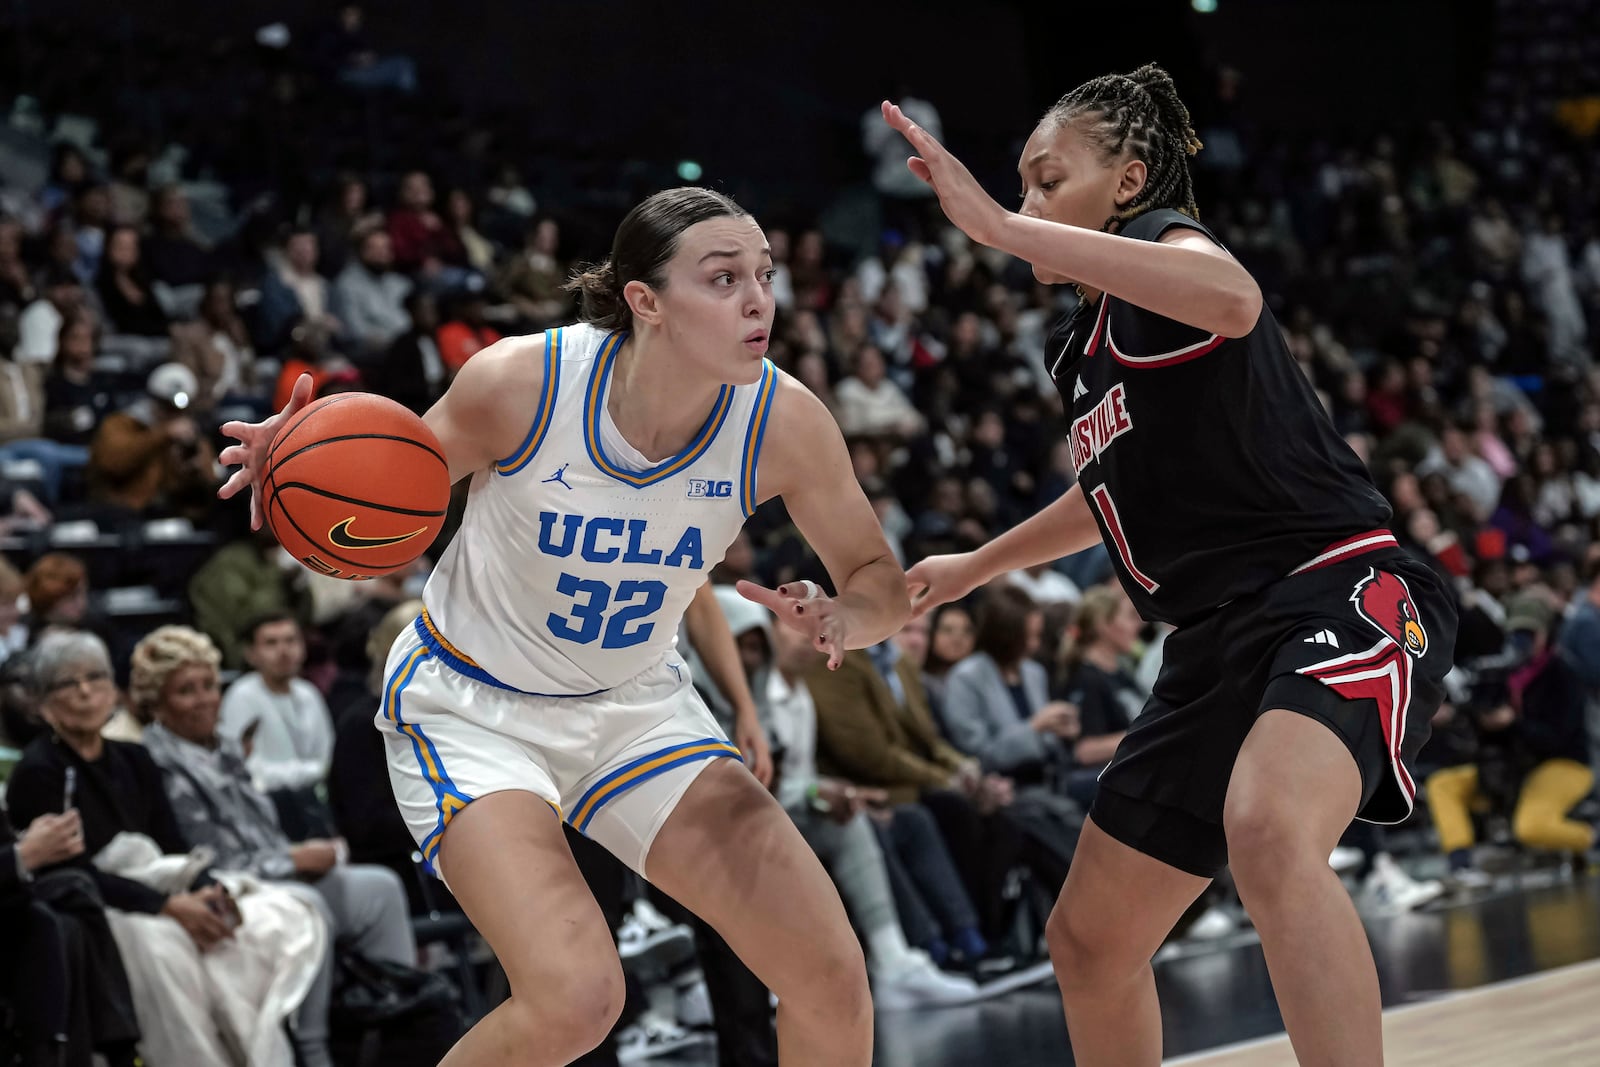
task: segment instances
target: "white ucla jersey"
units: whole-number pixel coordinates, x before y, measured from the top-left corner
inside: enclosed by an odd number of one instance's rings
[[[644,670],[674,647],[681,614],[756,506],[756,466],[779,374],[769,360],[751,386],[723,386],[706,421],[688,446],[671,458],[642,470],[624,465],[607,453],[605,439],[621,440],[605,411],[607,390],[624,334],[581,324],[546,331],[544,390],[529,400],[531,429],[518,451],[473,476],[462,525],[426,586],[419,634],[455,670],[489,684],[536,695],[577,696],[608,690]]]

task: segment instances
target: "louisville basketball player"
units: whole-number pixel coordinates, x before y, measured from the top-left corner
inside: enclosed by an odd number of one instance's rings
[[[829,411],[808,390],[764,358],[774,313],[771,252],[756,221],[724,195],[688,187],[653,194],[621,221],[608,262],[580,277],[585,321],[532,337],[506,339],[473,356],[425,419],[441,444],[452,479],[472,477],[463,523],[424,591],[425,613],[391,650],[381,715],[397,801],[426,859],[442,874],[505,968],[513,995],[466,1034],[444,1065],[565,1065],[600,1042],[621,1010],[623,979],[610,934],[562,836],[565,819],[708,921],[779,998],[778,1039],[784,1064],[865,1067],[872,1057],[872,1014],[862,953],[832,882],[783,809],[744,767],[697,694],[674,644],[680,618],[757,503],[778,495],[833,577],[837,597],[818,596],[809,582],[775,592],[742,583],[740,591],[771,608],[837,664],[845,649],[867,647],[897,631],[910,611],[904,583]],[[306,401],[307,382],[284,413],[261,425],[224,427],[241,440],[221,457],[241,465],[223,494],[254,485],[277,423]]]
[[[1353,817],[1395,823],[1411,812],[1415,787],[1406,765],[1424,741],[1453,657],[1455,602],[1427,568],[1403,553],[1385,526],[1392,514],[1358,459],[1332,428],[1250,276],[1199,222],[1186,158],[1201,147],[1169,75],[1152,66],[1092,80],[1066,94],[1042,119],[1023,148],[1021,213],[1006,212],[936,140],[887,102],[884,115],[915,147],[910,169],[934,188],[949,219],[977,241],[1030,261],[1040,282],[1076,284],[1083,299],[1053,333],[1049,366],[1069,416],[1077,486],[1035,516],[974,553],[925,559],[907,575],[917,612],[960,597],[995,575],[1075,553],[1103,539],[1124,587],[1144,617],[1176,624],[1153,695],[1106,769],[1048,934],[1077,1063],[1158,1065],[1162,1028],[1150,960],[1177,918],[1227,864],[1261,938],[1284,1020],[1302,1065],[1380,1064],[1383,1052],[1376,972],[1358,916],[1326,859]]]

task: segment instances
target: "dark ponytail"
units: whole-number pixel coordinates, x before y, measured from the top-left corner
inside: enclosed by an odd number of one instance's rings
[[[1156,64],[1147,64],[1130,73],[1105,75],[1091,80],[1066,93],[1046,114],[1043,120],[1064,124],[1087,118],[1082,130],[1106,162],[1116,160],[1126,151],[1145,163],[1148,177],[1142,190],[1116,215],[1106,221],[1108,231],[1154,208],[1173,208],[1198,219],[1188,159],[1203,147],[1170,75]]]
[[[589,264],[578,270],[564,286],[562,290],[579,295],[581,320],[606,330],[627,329],[631,324],[631,313],[624,298],[611,260],[596,264]]]
[[[718,217],[747,217],[749,213],[726,195],[698,187],[682,187],[656,192],[628,212],[617,229],[610,256],[604,263],[587,265],[562,287],[580,296],[580,319],[605,330],[631,329],[633,315],[622,292],[631,281],[640,281],[658,290],[665,287],[665,267],[676,251],[682,233],[699,222]]]

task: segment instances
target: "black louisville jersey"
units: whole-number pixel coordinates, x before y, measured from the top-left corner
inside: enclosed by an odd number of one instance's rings
[[[1104,294],[1097,303],[1083,305],[1055,328],[1046,358],[1070,420],[1073,463],[1124,585],[1143,617],[1181,625],[1306,566],[1395,543],[1384,529],[1392,513],[1359,459],[1339,435],[1288,350],[1272,313],[1264,308],[1253,331],[1241,338],[1223,339]],[[1177,225],[1211,234],[1192,218],[1173,210],[1154,210],[1137,217],[1121,231],[1125,237],[1152,241]]]

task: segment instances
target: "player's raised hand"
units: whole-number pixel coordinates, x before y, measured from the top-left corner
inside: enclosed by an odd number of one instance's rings
[[[781,624],[808,635],[814,648],[828,655],[828,669],[837,670],[847,649],[847,617],[836,601],[824,594],[816,584],[806,580],[797,580],[773,590],[748,581],[737,582],[737,591],[747,599],[772,610]]]
[[[251,488],[251,529],[260,529],[262,516],[260,510],[262,473],[271,444],[283,424],[310,401],[312,392],[312,376],[304,372],[296,381],[290,400],[281,412],[259,423],[231,421],[221,427],[222,433],[240,442],[223,449],[218,458],[225,465],[239,467],[218,491],[219,498],[228,499],[247,486]]]
[[[990,245],[1007,211],[987,194],[964,165],[929,133],[915,123],[895,104],[885,100],[881,106],[885,120],[908,140],[917,154],[907,161],[910,171],[934,189],[943,210],[951,222],[980,244]]]
[[[913,618],[920,617],[940,605],[964,597],[983,581],[983,577],[976,566],[972,552],[928,557],[913,566],[906,574],[907,592],[910,598]]]

